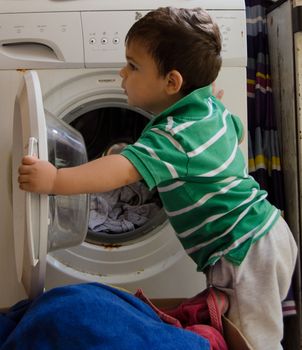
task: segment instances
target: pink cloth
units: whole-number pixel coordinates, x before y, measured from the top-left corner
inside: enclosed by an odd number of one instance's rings
[[[142,289],[138,289],[135,295],[150,306],[164,322],[179,328],[183,328],[193,332],[205,338],[210,342],[211,350],[229,350],[223,337],[223,333],[221,315],[227,311],[228,305],[228,300],[225,294],[213,288],[208,288],[192,298],[186,299],[178,306],[172,309],[161,309],[155,306],[145,294]]]

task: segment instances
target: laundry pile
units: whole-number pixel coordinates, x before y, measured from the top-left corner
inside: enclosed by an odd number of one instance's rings
[[[135,230],[137,228],[142,226],[162,208],[156,191],[149,191],[146,185],[142,182],[137,182],[112,191],[101,193],[95,193],[90,196],[90,210],[89,229],[94,232],[100,232],[121,233]]]
[[[184,328],[202,336],[210,342],[211,350],[229,350],[223,336],[223,332],[222,315],[227,312],[229,305],[228,297],[224,293],[213,287],[209,287],[194,297],[182,300],[178,306],[159,308],[147,297],[142,289],[138,289],[135,295],[151,307],[165,323],[170,324],[178,328]]]
[[[24,350],[49,349],[64,350],[68,349],[103,350],[131,350],[135,349],[162,350],[181,350],[185,349],[196,350],[226,349],[212,347],[207,339],[191,331],[164,322],[152,308],[139,298],[125,291],[97,283],[88,283],[55,288],[44,293],[32,301],[24,300],[11,307],[8,312],[0,314],[0,350],[20,349]]]

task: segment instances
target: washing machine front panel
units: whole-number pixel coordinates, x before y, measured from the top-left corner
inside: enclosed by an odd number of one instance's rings
[[[128,109],[127,103],[120,86],[120,79],[118,72],[124,59],[124,51],[125,21],[129,23],[145,12],[160,6],[191,7],[200,6],[209,10],[220,26],[223,37],[223,67],[217,83],[218,88],[226,89],[223,101],[228,108],[241,116],[246,124],[246,86],[245,77],[246,55],[245,28],[245,9],[244,0],[190,0],[149,0],[143,2],[136,0],[113,2],[92,0],[60,1],[40,0],[42,1],[0,0],[0,21],[2,25],[0,31],[0,70],[20,68],[38,68],[42,88],[44,104],[47,113],[70,124],[96,109],[105,108]],[[198,293],[205,285],[205,279],[201,273],[197,273],[195,265],[186,255],[170,225],[165,220],[143,235],[114,244],[84,242],[75,248],[61,250],[48,254],[46,286],[49,288],[58,285],[95,280],[102,282],[116,284],[134,290],[141,286],[150,296],[161,297],[186,297]],[[9,233],[12,224],[9,211],[3,221],[7,232],[2,235],[1,247],[10,242]],[[93,29],[89,20],[104,16],[103,11],[111,21],[99,31],[98,22]],[[11,99],[6,95],[15,91],[11,88],[1,96],[1,106],[6,111],[11,111]],[[12,297],[10,291],[4,291],[4,300],[2,291],[0,303],[12,302],[21,292]],[[8,199],[9,185],[6,172],[4,178],[4,196]],[[8,87],[12,86],[10,79],[15,72],[3,75]],[[6,131],[10,126],[9,117],[3,120]],[[5,251],[3,265],[11,259]],[[53,14],[63,14],[56,23]],[[11,282],[4,287],[12,288],[17,285]],[[135,111],[144,118],[149,118],[141,111]],[[9,165],[9,154],[7,154],[4,163]],[[103,31],[108,38],[102,43]],[[16,21],[6,15],[16,15]],[[98,65],[100,69],[87,69]],[[43,18],[45,23],[41,23],[39,18]],[[115,27],[120,21],[122,26]],[[85,22],[86,29],[81,25]]]
[[[74,283],[92,280],[117,285],[134,291],[139,287],[145,288],[149,295],[156,296],[189,296],[199,291],[205,287],[205,279],[202,273],[197,273],[195,265],[185,253],[164,214],[160,212],[142,227],[137,229],[133,233],[114,234],[114,239],[108,241],[102,237],[99,241],[91,239],[88,234],[84,243],[74,248],[62,250],[49,254],[46,281],[46,288],[53,287],[58,284]],[[81,123],[85,123],[85,117],[90,111],[112,109],[128,111],[129,107],[127,103],[127,98],[120,86],[120,79],[118,75],[118,70],[98,69],[86,70],[78,71],[40,71],[39,74],[44,96],[44,107],[47,112],[73,125],[81,117]],[[141,110],[132,110],[147,122],[152,116]],[[175,286],[180,277],[183,282],[182,286],[176,290]]]
[[[148,293],[154,297],[166,296],[183,297],[192,295],[205,286],[205,279],[202,273],[197,273],[195,264],[186,255],[169,223],[161,222],[145,234],[129,240],[118,240],[112,243],[101,241],[92,244],[88,239],[81,245],[71,249],[57,252],[48,256],[46,287],[50,288],[58,283],[63,284],[91,280],[118,285],[133,290],[140,286],[147,289]],[[112,106],[127,109],[127,100],[120,86],[121,81],[118,74],[118,69],[83,69],[85,70],[39,71],[40,78],[44,93],[44,105],[46,110],[71,124],[88,111],[101,108],[102,109]],[[244,98],[245,80],[244,68],[223,67],[217,81],[218,87],[225,90],[224,102],[228,108],[244,118],[246,112],[244,104],[237,104],[238,98]],[[151,118],[142,111],[138,111],[144,119]],[[181,287],[177,289],[172,286],[178,285],[178,280],[182,281]]]

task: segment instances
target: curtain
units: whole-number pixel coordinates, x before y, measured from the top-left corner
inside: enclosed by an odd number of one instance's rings
[[[283,212],[284,208],[284,191],[282,174],[282,170],[280,164],[280,157],[277,124],[276,118],[274,112],[269,59],[266,14],[266,8],[272,2],[261,0],[245,0],[246,8],[247,34],[247,51],[248,56],[247,71],[247,96],[248,118],[248,145],[249,171],[252,176],[259,182],[260,186],[268,192],[268,200]],[[283,303],[283,313],[285,317],[296,313],[296,306],[291,289],[287,298]]]

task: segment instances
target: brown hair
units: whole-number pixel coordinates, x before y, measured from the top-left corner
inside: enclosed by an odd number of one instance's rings
[[[127,33],[125,41],[127,46],[134,41],[144,45],[155,61],[160,75],[164,76],[169,72],[174,69],[178,70],[181,74],[184,81],[181,93],[186,94],[191,92],[195,89],[208,85],[216,79],[221,66],[221,38],[218,26],[206,11],[200,8],[190,9],[167,7],[162,7],[148,13],[134,24]]]

